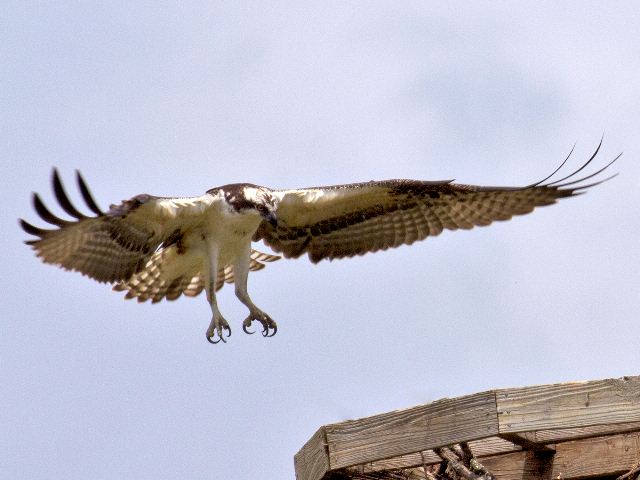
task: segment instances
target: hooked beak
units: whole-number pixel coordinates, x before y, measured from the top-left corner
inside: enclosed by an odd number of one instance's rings
[[[264,217],[267,222],[276,229],[278,222],[278,220],[276,216],[273,212],[270,212]]]

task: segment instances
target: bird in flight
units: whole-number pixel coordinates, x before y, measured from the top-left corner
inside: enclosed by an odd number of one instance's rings
[[[216,293],[225,283],[235,283],[235,295],[250,310],[242,328],[247,334],[253,321],[261,323],[263,337],[271,337],[277,332],[276,322],[252,302],[247,290],[248,274],[281,257],[252,249],[252,242],[262,241],[273,250],[287,258],[297,258],[306,253],[313,263],[384,250],[438,235],[444,230],[470,229],[531,212],[535,207],[553,204],[559,199],[574,196],[611,178],[598,178],[620,155],[592,174],[578,176],[597,156],[602,140],[593,155],[577,170],[557,180],[550,181],[565,164],[571,153],[553,173],[540,181],[523,187],[492,187],[457,184],[452,181],[389,180],[319,187],[278,190],[247,183],[218,186],[197,197],[163,197],[141,194],[103,211],[95,201],[83,177],[77,172],[77,185],[86,206],[94,215],[88,216],[73,205],[66,193],[57,170],[52,173],[53,192],[60,206],[72,219],[59,218],[47,208],[37,193],[33,193],[33,206],[42,220],[58,228],[42,229],[20,219],[23,230],[37,238],[25,241],[43,262],[79,272],[95,280],[112,284],[115,291],[126,291],[126,297],[146,301],[175,300],[181,295],[196,296],[204,290],[213,315],[205,336],[210,343],[225,342],[232,330],[217,306]]]

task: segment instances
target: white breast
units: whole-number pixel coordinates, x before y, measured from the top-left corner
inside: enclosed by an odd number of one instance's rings
[[[202,234],[204,234],[206,243],[213,246],[218,252],[218,265],[222,266],[232,262],[241,254],[246,255],[250,248],[251,239],[263,218],[255,211],[251,210],[239,213],[229,207],[223,199],[217,197],[206,213],[202,227]]]

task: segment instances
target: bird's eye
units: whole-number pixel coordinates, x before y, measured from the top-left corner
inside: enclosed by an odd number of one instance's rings
[[[265,213],[267,209],[266,208],[263,204],[259,204],[258,206],[257,204],[257,210],[261,213]]]

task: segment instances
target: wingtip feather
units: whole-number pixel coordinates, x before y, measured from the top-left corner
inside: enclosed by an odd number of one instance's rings
[[[65,190],[58,171],[57,168],[54,167],[52,171],[52,183],[55,196],[60,205],[64,211],[73,217],[79,220],[86,218],[88,218],[78,210],[76,208],[71,202]]]
[[[92,195],[88,187],[86,182],[82,176],[79,170],[76,169],[76,178],[79,189],[84,200],[87,206],[91,211],[99,216],[104,215],[104,212],[100,209]]]
[[[43,237],[52,230],[47,230],[36,227],[30,223],[20,218],[19,223],[22,229],[27,233],[36,236]],[[37,241],[36,239],[32,241]]]
[[[42,219],[48,223],[61,227],[68,224],[69,222],[58,217],[51,212],[46,206],[37,193],[32,193],[32,200],[34,208],[38,214]]]

